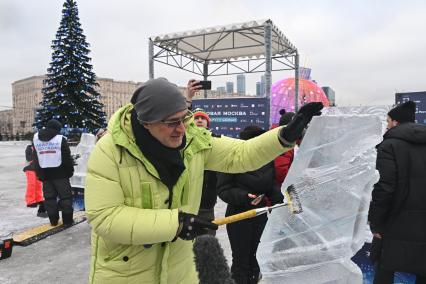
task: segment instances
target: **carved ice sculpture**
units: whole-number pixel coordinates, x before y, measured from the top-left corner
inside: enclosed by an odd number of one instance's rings
[[[88,159],[94,147],[96,142],[96,138],[93,134],[87,133],[83,133],[80,141],[75,150],[74,154],[79,156],[76,161],[77,165],[74,168],[74,174],[70,181],[72,187],[79,188],[84,188],[87,169],[87,165]]]
[[[295,185],[304,211],[298,215],[292,215],[285,206],[275,210],[270,214],[257,254],[263,276],[263,283],[362,283],[362,272],[350,259],[364,245],[368,208],[373,184],[378,180],[378,174],[375,169],[376,152],[375,147],[382,139],[382,117],[375,115],[342,115],[314,117],[283,185],[282,190],[291,184]]]

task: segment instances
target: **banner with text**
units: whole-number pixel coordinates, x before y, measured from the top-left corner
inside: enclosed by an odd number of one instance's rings
[[[264,97],[258,97],[248,98],[231,98],[209,99],[199,99],[193,100],[193,109],[200,108],[204,110],[209,116],[211,120],[210,127],[213,133],[231,137],[238,138],[240,133],[246,126],[253,125],[257,125],[266,130],[269,130],[269,100]]]

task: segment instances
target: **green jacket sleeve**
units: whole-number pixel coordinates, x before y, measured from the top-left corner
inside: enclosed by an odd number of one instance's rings
[[[246,141],[222,136],[221,138],[213,137],[211,142],[212,146],[207,152],[206,164],[205,165],[206,169],[216,171],[228,173],[239,173],[257,170],[258,169],[274,159],[278,156],[292,148],[283,147],[278,138],[278,133],[281,128],[280,126],[261,135]]]
[[[143,209],[125,205],[125,199],[119,176],[119,169],[111,148],[118,147],[112,144],[112,140],[109,136],[108,139],[103,139],[97,144],[88,161],[88,170],[86,179],[85,196],[85,206],[88,219],[95,233],[104,238],[117,243],[138,245],[147,244],[153,244],[172,240],[175,236],[178,228],[178,209]]]

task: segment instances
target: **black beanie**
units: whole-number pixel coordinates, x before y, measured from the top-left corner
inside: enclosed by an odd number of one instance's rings
[[[47,122],[46,128],[49,129],[57,131],[58,134],[61,131],[62,125],[58,120],[52,119]]]
[[[281,116],[279,122],[279,126],[287,125],[292,119],[295,114],[296,113],[290,112],[286,112],[285,109],[281,109],[279,112]]]
[[[266,131],[259,127],[260,126],[252,125],[251,125],[244,128],[243,131],[240,132],[239,137],[243,140],[248,140],[252,138],[256,137],[266,132]]]
[[[393,120],[395,120],[399,122],[400,123],[415,122],[415,116],[416,106],[415,102],[411,101],[409,101],[399,105],[392,109],[388,112],[388,116]]]

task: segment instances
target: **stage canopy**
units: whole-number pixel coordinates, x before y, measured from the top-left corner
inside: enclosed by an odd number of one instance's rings
[[[271,71],[295,70],[295,77],[298,78],[299,57],[297,49],[270,19],[206,28],[149,37],[149,72],[150,78],[154,78],[154,62],[162,63],[203,76],[205,81],[210,76],[214,76],[261,72],[265,72],[266,96],[270,97],[271,79]]]

